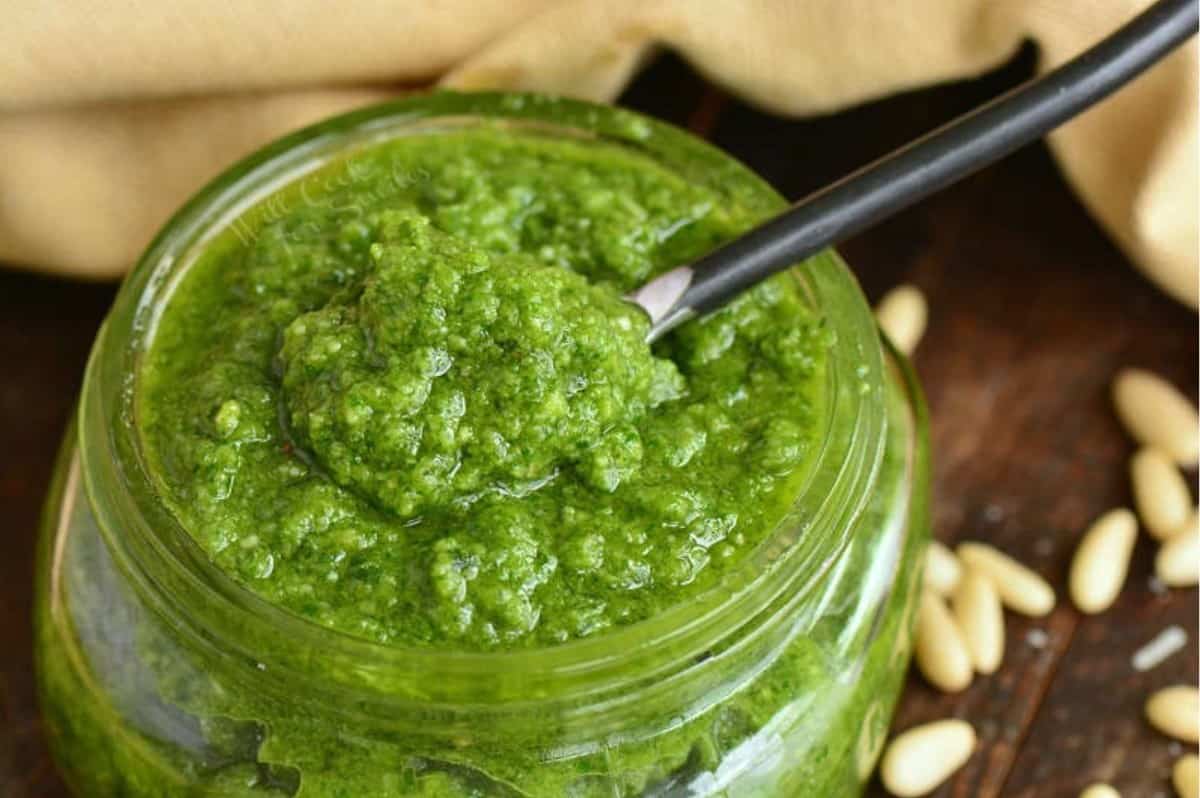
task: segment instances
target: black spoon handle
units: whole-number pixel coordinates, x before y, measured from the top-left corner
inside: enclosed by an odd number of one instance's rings
[[[715,310],[752,285],[830,245],[835,244],[1035,140],[1121,87],[1197,32],[1200,4],[1195,0],[1161,0],[1096,45],[1060,67],[1001,96],[804,199],[774,219],[689,265],[677,268],[648,283],[629,297],[651,315],[651,341],[685,320]]]

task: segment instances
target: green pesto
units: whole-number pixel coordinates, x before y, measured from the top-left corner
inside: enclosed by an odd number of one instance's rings
[[[384,643],[481,650],[554,644],[644,619],[709,587],[772,531],[792,502],[821,423],[827,335],[789,275],[769,280],[710,318],[686,326],[651,349],[642,342],[647,323],[620,295],[661,270],[701,254],[751,224],[760,213],[665,169],[627,147],[484,127],[404,137],[351,154],[270,198],[210,245],[173,293],[160,319],[140,383],[139,421],[156,478],[183,525],[218,566],[270,601],[331,628]]]
[[[407,522],[454,505],[465,509],[488,493],[529,494],[557,477],[560,467],[593,488],[610,493],[640,469],[642,454],[637,425],[650,410],[683,396],[684,382],[671,361],[654,357],[644,342],[647,326],[644,314],[612,292],[589,284],[584,276],[517,254],[498,256],[433,228],[425,216],[390,210],[369,217],[368,277],[336,295],[324,307],[298,317],[284,329],[279,352],[283,402],[293,436],[337,483]]]
[[[711,319],[688,325],[650,350],[639,344],[644,322],[617,299],[626,288],[709,249],[781,206],[782,199],[735,164],[631,114],[554,101],[437,95],[415,101],[453,110],[502,101],[505,113],[605,129],[652,152],[676,151],[671,172],[626,146],[517,133],[502,124],[395,140],[330,164],[253,208],[205,247],[162,314],[135,401],[153,476],[183,525],[220,568],[267,599],[326,626],[387,644],[456,650],[546,647],[648,617],[711,586],[769,533],[794,501],[818,436],[844,431],[849,419],[830,419],[823,392],[829,336],[787,276],[766,283]],[[923,433],[909,426],[907,399],[893,372],[887,378],[888,448],[848,546],[806,605],[821,604],[815,624],[801,623],[769,663],[755,651],[717,651],[702,662],[753,676],[739,689],[687,710],[674,690],[639,702],[622,735],[595,734],[593,746],[572,747],[591,715],[570,721],[553,713],[471,718],[453,727],[444,718],[347,720],[340,706],[307,700],[317,681],[257,667],[197,642],[180,619],[147,603],[102,539],[86,502],[74,495],[61,565],[62,595],[39,590],[37,633],[39,683],[49,737],[79,796],[374,798],[634,798],[680,796],[843,798],[858,794],[880,748],[905,669],[927,519]],[[645,688],[647,650],[619,652],[631,683]],[[313,647],[314,674],[346,667]],[[406,696],[421,688],[404,680],[374,687]],[[53,535],[43,535],[41,579],[47,580]]]
[[[38,663],[42,703],[55,750],[79,796],[186,798],[197,796],[332,798],[562,798],[637,798],[650,795],[727,795],[736,798],[842,798],[859,794],[882,745],[908,660],[922,553],[928,537],[925,503],[907,504],[909,490],[925,491],[925,461],[914,464],[916,485],[909,484],[904,400],[895,384],[889,385],[889,443],[878,481],[839,574],[827,588],[837,595],[854,595],[874,577],[896,575],[879,616],[836,612],[809,634],[797,636],[751,684],[688,721],[648,740],[614,745],[600,752],[552,761],[543,756],[555,746],[554,720],[474,729],[485,740],[498,731],[507,744],[464,747],[431,735],[393,735],[377,740],[332,718],[234,679],[228,662],[210,658],[178,639],[171,625],[130,598],[85,506],[77,519],[65,568],[73,627],[104,643],[104,657],[90,661],[89,681],[82,682],[48,617],[48,602],[39,602]],[[727,792],[707,792],[703,786],[755,741],[765,749],[765,761]],[[670,718],[671,707],[647,706],[649,717]],[[186,730],[169,736],[180,744],[164,744],[161,729]],[[40,557],[49,557],[47,536]]]

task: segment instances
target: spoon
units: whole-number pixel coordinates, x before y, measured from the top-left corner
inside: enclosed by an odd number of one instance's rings
[[[825,248],[842,241],[1031,142],[1100,101],[1165,56],[1197,32],[1200,4],[1195,0],[1161,0],[1096,45],[1051,72],[1018,87],[799,201],[787,211],[694,262],[665,272],[625,297],[645,310],[652,324],[646,338],[651,343],[683,322],[718,309],[747,288]]]

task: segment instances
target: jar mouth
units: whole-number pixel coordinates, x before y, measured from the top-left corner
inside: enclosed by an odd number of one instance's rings
[[[166,224],[126,280],[93,350],[80,407],[80,447],[84,478],[99,525],[117,561],[149,603],[222,659],[278,673],[319,674],[333,689],[372,692],[380,699],[454,703],[459,695],[484,703],[537,702],[564,690],[607,692],[629,681],[625,652],[639,651],[638,679],[651,679],[698,668],[769,621],[799,624],[805,619],[796,613],[797,601],[814,588],[845,546],[878,472],[884,446],[883,367],[873,320],[852,276],[834,252],[823,253],[806,262],[797,279],[834,336],[827,372],[827,406],[807,474],[789,516],[715,586],[651,618],[556,646],[479,652],[381,644],[325,627],[270,603],[214,565],[162,499],[149,467],[139,431],[137,380],[163,307],[204,245],[268,195],[334,159],[393,138],[486,121],[554,134],[597,138],[639,151],[700,181],[748,188],[766,213],[781,209],[784,201],[751,171],[717,149],[670,125],[627,111],[577,101],[526,94],[446,92],[400,100],[339,116],[292,134],[238,163],[203,189]],[[93,490],[94,484],[123,485],[120,495]],[[492,681],[494,689],[480,693],[480,679]],[[436,673],[438,684],[417,685]]]

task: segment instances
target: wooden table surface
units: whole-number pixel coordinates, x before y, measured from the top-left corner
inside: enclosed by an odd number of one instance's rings
[[[1035,145],[841,247],[872,301],[902,280],[917,284],[931,301],[930,327],[915,360],[932,410],[935,536],[947,542],[971,538],[992,541],[1039,569],[1062,591],[1075,541],[1091,519],[1110,507],[1131,503],[1125,466],[1132,449],[1112,415],[1107,388],[1116,369],[1135,364],[1161,373],[1196,397],[1198,319],[1142,279],[1066,188],[1045,147]],[[896,720],[896,729],[947,716],[966,717],[981,735],[981,749],[937,797],[1070,797],[1094,780],[1110,781],[1128,798],[1170,796],[1169,767],[1183,749],[1150,730],[1140,716],[1144,698],[1161,685],[1197,681],[1197,592],[1155,590],[1150,578],[1153,547],[1141,540],[1126,588],[1112,611],[1085,619],[1063,599],[1051,616],[1034,622],[1010,616],[1004,669],[957,696],[943,696],[912,676]],[[0,270],[0,518],[0,795],[12,798],[61,798],[66,794],[47,755],[37,715],[30,655],[31,574],[35,532],[58,441],[75,398],[88,348],[115,289]],[[1028,51],[981,80],[907,94],[829,117],[802,121],[775,119],[724,96],[671,57],[656,63],[627,93],[621,102],[685,125],[743,159],[791,197],[799,197],[1030,75],[1034,56]],[[1130,655],[1171,623],[1188,630],[1188,647],[1148,673],[1134,672]]]

